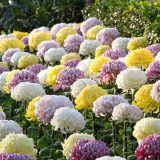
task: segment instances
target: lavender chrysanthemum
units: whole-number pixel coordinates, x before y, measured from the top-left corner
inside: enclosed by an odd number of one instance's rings
[[[36,75],[42,70],[46,69],[48,68],[44,65],[40,64],[36,64],[34,65],[28,66],[27,69],[28,70],[35,73]]]
[[[28,38],[28,36],[24,36],[21,40],[21,42],[26,46],[24,47],[28,47],[29,36]]]
[[[38,49],[37,56],[41,58],[42,57],[44,56],[45,52],[51,48],[60,48],[60,46],[56,41],[52,40],[53,41],[45,41],[41,42],[38,46]]]
[[[78,53],[80,48],[81,43],[85,40],[84,39],[81,35],[71,35],[67,37],[64,42],[65,42],[64,46],[66,51],[69,53],[71,52],[75,52]]]
[[[10,89],[11,88],[14,88],[16,86],[21,82],[25,82],[38,83],[38,79],[35,73],[34,73],[30,71],[22,71],[20,72],[19,72],[15,74],[14,75],[12,79],[9,84]]]
[[[108,50],[102,55],[110,58],[112,58],[110,59],[116,60],[116,59],[125,57],[127,55],[126,51],[120,49],[117,49],[113,50]]]
[[[8,69],[4,67],[1,67],[0,65],[0,74],[6,71],[8,71]]]
[[[73,147],[70,154],[71,156],[70,155],[70,160],[95,160],[97,158],[101,158],[99,157],[105,156],[109,154],[109,150],[105,143],[101,141],[93,140],[79,140]]]
[[[80,61],[79,59],[75,59],[68,61],[64,63],[64,65],[70,67],[71,68],[75,68],[78,64]]]
[[[147,50],[148,50],[152,53],[153,53],[154,56],[156,56],[159,51],[160,53],[160,43],[158,44],[153,44],[145,48]]]
[[[148,81],[159,80],[160,78],[160,61],[154,61],[156,62],[152,62],[148,67],[146,71],[146,74]]]
[[[18,153],[2,153],[4,154],[0,154],[0,160],[31,160],[28,156],[20,153],[16,154]]]
[[[106,63],[102,66],[101,71],[98,77],[100,78],[100,81],[104,83],[110,80],[113,80],[114,81],[119,73],[127,68],[125,64],[122,62],[118,60],[114,60],[116,61],[110,61]]]
[[[85,78],[85,76],[84,72],[81,71],[81,70],[74,68],[68,68],[63,70],[58,74],[57,81],[57,87],[56,85],[55,90],[61,89],[65,89],[71,86],[74,82],[78,80],[78,79]]]
[[[2,61],[8,63],[6,64],[11,64],[11,60],[10,62],[12,56],[17,52],[20,52],[21,50],[17,48],[12,48],[10,49],[9,49],[4,53],[2,57]]]
[[[154,134],[147,137],[142,140],[136,150],[136,152],[137,160],[156,160],[160,158],[160,133],[156,133],[158,134]]]

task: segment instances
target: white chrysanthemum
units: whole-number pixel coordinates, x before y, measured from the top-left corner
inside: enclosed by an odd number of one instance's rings
[[[119,49],[126,50],[127,52],[127,48],[128,42],[129,42],[131,38],[121,37],[119,37],[115,39],[112,43],[112,49]]]
[[[152,90],[151,91],[150,95],[152,98],[153,99],[159,103],[160,103],[160,80],[158,80],[153,86]]]
[[[126,120],[131,121],[137,121],[141,119],[143,114],[143,113],[139,107],[131,105],[127,103],[120,103],[120,104],[114,107],[112,114],[112,119],[115,120],[122,121]]]
[[[10,60],[12,64],[16,66],[17,64],[18,66],[18,62],[21,57],[26,55],[30,55],[29,54],[28,52],[23,52],[19,51],[21,52],[16,52],[11,58],[11,60]]]
[[[6,115],[3,111],[2,107],[0,105],[0,120],[5,120],[6,119]]]
[[[55,131],[56,130],[60,129],[62,133],[67,133],[69,131],[73,132],[74,131],[78,131],[84,129],[86,123],[82,114],[76,110],[72,108],[67,107],[63,107],[58,109],[57,109],[52,120],[51,121],[51,125],[55,127]]]
[[[86,86],[91,85],[96,85],[97,84],[94,80],[85,78],[81,78],[83,79],[79,79],[71,85],[71,93],[73,97],[76,97],[78,94],[79,96],[79,94]]]
[[[6,137],[6,135],[10,134],[11,133],[16,133],[14,134],[23,133],[23,131],[19,124],[17,122],[10,120],[0,120],[0,140],[1,140]]]
[[[82,71],[86,74],[90,73],[89,72],[89,67],[91,63],[93,60],[94,59],[87,58],[89,59],[85,59],[81,61],[80,61],[76,67],[76,68],[81,70]]]
[[[5,34],[1,34],[3,35],[0,35],[0,40],[8,38],[16,38],[16,36],[12,34],[7,34],[9,35]]]
[[[137,89],[138,89],[147,82],[147,78],[145,72],[138,68],[128,68],[128,69],[121,71],[119,75],[117,76],[116,83],[118,86],[118,88],[120,88],[124,90]]]
[[[104,156],[104,157],[97,158],[96,160],[125,160],[127,159],[117,156],[112,157],[108,156]]]
[[[50,62],[60,61],[63,55],[64,56],[66,54],[67,54],[65,50],[62,48],[50,48],[47,52],[46,50],[44,57],[45,61]]]
[[[97,99],[93,104],[93,110],[92,108],[93,112],[97,115],[95,116],[105,116],[109,114],[110,115],[111,115],[114,108],[116,106],[121,103],[128,103],[127,100],[122,97],[123,96],[117,95],[104,95],[106,96],[102,96]]]
[[[48,85],[48,81],[47,80],[49,71],[54,67],[48,67],[47,69],[43,70],[40,71],[37,76],[40,84],[46,86]]]
[[[6,79],[7,75],[11,72],[4,72],[0,74],[0,91],[3,91],[2,87],[3,89],[3,87],[6,83]]]
[[[36,97],[40,96],[44,96],[45,95],[45,91],[40,84],[36,83],[24,82],[19,83],[16,87],[14,87],[11,91],[11,97],[17,101],[29,101],[35,98]]]
[[[94,55],[95,53],[96,48],[99,46],[100,46],[100,42],[99,42],[96,40],[86,40],[82,42],[80,46],[79,54],[84,55],[90,55],[90,54]]]
[[[39,32],[43,32],[41,31],[48,32],[49,32],[49,28],[47,27],[42,26],[42,27],[37,28],[32,30],[29,35],[29,36],[34,33]]]
[[[155,61],[159,61],[160,59],[160,53],[159,51],[155,58]]]

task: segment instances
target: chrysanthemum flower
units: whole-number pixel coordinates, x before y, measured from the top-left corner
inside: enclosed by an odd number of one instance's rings
[[[36,74],[36,75],[41,71],[45,69],[46,69],[48,68],[44,65],[40,64],[34,64],[32,65],[31,65],[26,68],[27,70],[32,72]]]
[[[152,98],[153,99],[157,101],[159,104],[160,102],[160,80],[158,81],[154,84],[150,94]]]
[[[102,56],[103,53],[106,53],[104,52],[111,49],[111,47],[107,45],[100,45],[100,46],[96,48],[95,54],[95,58],[96,57]]]
[[[68,61],[75,59],[81,60],[81,58],[79,54],[77,53],[71,53],[67,54],[63,56],[62,57],[60,62],[62,63],[60,64],[63,64]]]
[[[75,67],[79,64],[80,60],[76,59],[75,59],[68,61],[64,63],[64,65],[70,68],[77,68]]]
[[[0,159],[3,160],[31,160],[28,156],[20,153],[2,153],[4,154],[0,154]]]
[[[150,51],[155,57],[159,51],[160,53],[160,43],[158,44],[154,44],[150,45],[147,47],[145,49]]]
[[[26,32],[15,31],[14,30],[13,35],[15,35],[17,39],[21,40],[24,36],[28,36],[30,34]]]
[[[6,83],[6,78],[9,73],[10,72],[4,72],[0,74],[0,89],[3,93],[3,88]]]
[[[125,160],[127,159],[117,156],[112,157],[108,156],[104,156],[96,159],[97,160]]]
[[[24,36],[21,40],[21,42],[26,46],[24,47],[28,47],[28,43],[29,39],[28,36]]]

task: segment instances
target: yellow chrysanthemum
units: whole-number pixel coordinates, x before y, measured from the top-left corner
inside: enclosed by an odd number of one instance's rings
[[[30,34],[26,32],[15,31],[14,30],[13,35],[15,35],[17,39],[21,40],[24,36],[28,36]]]
[[[70,35],[72,35],[77,34],[76,30],[72,28],[68,27],[67,27],[60,29],[56,35],[56,41],[61,45],[65,44],[64,43],[64,40]]]
[[[56,66],[55,66],[49,71],[47,80],[49,85],[53,86],[53,88],[56,84],[57,77],[60,71],[64,69],[66,67],[63,65],[58,65]]]
[[[87,38],[87,39],[94,40],[96,39],[96,36],[98,32],[104,28],[106,27],[99,25],[97,25],[92,27],[87,31],[87,36],[86,34]]]
[[[146,37],[134,37],[136,38],[132,38],[129,42],[127,46],[127,47],[129,50],[130,51],[138,49],[147,47],[148,45],[148,41]]]
[[[79,110],[84,109],[91,109],[93,106],[93,102],[101,96],[105,95],[107,94],[106,90],[105,90],[102,88],[96,85],[88,85],[90,86],[86,86],[80,93],[76,98],[75,101],[76,106],[75,108]]]
[[[9,94],[10,92],[10,87],[8,85],[9,83],[12,79],[14,75],[20,71],[21,70],[12,70],[6,77],[6,84],[2,87],[4,88],[2,88],[5,93]]]
[[[135,67],[133,66],[141,68],[142,66],[142,68],[146,68],[150,65],[149,64],[153,62],[154,60],[153,54],[149,51],[144,49],[136,49],[138,50],[131,51],[127,56],[125,62],[126,63],[128,67]]]
[[[68,61],[75,59],[81,60],[81,58],[79,54],[77,53],[71,53],[67,54],[63,56],[62,57],[60,62],[62,63],[60,64],[63,64]]]
[[[92,136],[94,135],[90,135],[85,133],[86,134],[80,133],[75,133],[71,135],[67,138],[69,139],[65,139],[64,144],[62,144],[63,148],[63,154],[66,158],[70,158],[69,157],[71,150],[76,143],[77,142],[80,140],[85,139],[93,140],[96,139]]]
[[[8,67],[7,63],[3,62],[0,62],[0,66],[8,69]]]
[[[26,135],[22,134],[16,134],[12,133],[11,135],[11,133],[5,137],[0,143],[0,154],[5,153],[21,153],[26,155],[32,159],[33,160],[37,159],[36,158],[36,154],[37,150],[33,148],[35,147],[34,146],[33,139],[27,137]]]
[[[21,69],[23,69],[29,66],[34,64],[38,64],[39,59],[38,58],[36,55],[24,55],[26,56],[22,56],[19,60],[18,63],[18,67]]]
[[[35,98],[31,101],[29,103],[25,116],[28,121],[36,121],[37,119],[37,118],[34,112],[35,112],[35,103],[40,100],[41,97],[39,96]]]
[[[89,73],[92,73],[90,74],[94,73],[95,73],[95,74],[99,72],[103,64],[111,60],[111,59],[107,57],[100,56],[96,58],[91,62],[89,69]]]
[[[45,41],[53,40],[52,39],[52,37],[50,32],[46,32],[42,31],[40,32],[36,32],[29,35],[29,42],[28,42],[30,50],[32,51],[37,50],[38,45],[42,42]]]
[[[135,126],[134,127],[133,135],[137,140],[139,142],[144,138],[153,134],[159,133],[160,131],[160,119],[156,118],[147,117],[149,118],[144,118],[137,122]]]
[[[111,49],[111,47],[107,45],[100,45],[100,46],[96,48],[95,55],[96,58],[100,56],[102,56],[102,54],[106,51]]]
[[[133,103],[133,105],[135,105],[141,108],[142,110],[143,108],[143,112],[148,113],[154,111],[156,112],[159,111],[160,105],[160,103],[157,102],[151,98],[150,93],[153,87],[153,84],[148,84],[143,86],[136,92],[135,97]]]
[[[23,51],[25,47],[25,45],[19,40],[15,38],[8,38],[0,40],[0,53],[2,54],[7,50],[11,48],[18,48],[22,50]]]

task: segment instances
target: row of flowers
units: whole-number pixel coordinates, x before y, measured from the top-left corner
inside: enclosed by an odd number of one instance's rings
[[[0,35],[0,51],[1,55],[0,70],[0,89],[2,97],[8,102],[10,107],[8,112],[5,101],[0,102],[3,108],[0,113],[0,159],[5,160],[23,159],[27,160],[32,159],[41,159],[39,149],[37,144],[38,139],[35,140],[28,131],[34,124],[38,124],[37,128],[39,140],[49,130],[51,145],[51,151],[50,159],[57,159],[51,153],[55,152],[54,145],[58,140],[61,144],[61,150],[67,159],[76,160],[125,160],[129,156],[129,140],[140,143],[132,147],[138,160],[157,160],[160,156],[160,121],[159,117],[160,101],[160,44],[155,44],[149,45],[148,40],[144,37],[138,37],[132,38],[120,37],[120,34],[116,28],[108,28],[102,25],[100,21],[96,18],[90,18],[79,24],[70,24],[62,23],[54,25],[51,29],[44,27],[37,28],[28,33],[16,31],[7,35]],[[112,142],[106,140],[102,143],[101,138],[97,138],[101,131],[105,131],[105,124],[108,124],[107,129],[111,129]],[[119,153],[116,149],[116,143],[123,141],[123,153]],[[117,125],[122,134],[122,138],[118,138]],[[16,115],[20,116],[19,121],[13,121]],[[54,138],[58,136],[61,137],[60,132],[65,135],[65,138]],[[48,128],[43,129],[44,126],[52,126]],[[92,131],[88,133],[89,128],[92,127]],[[10,106],[9,100],[13,101]],[[102,122],[102,126],[97,125]],[[129,137],[128,134],[134,134]]]

